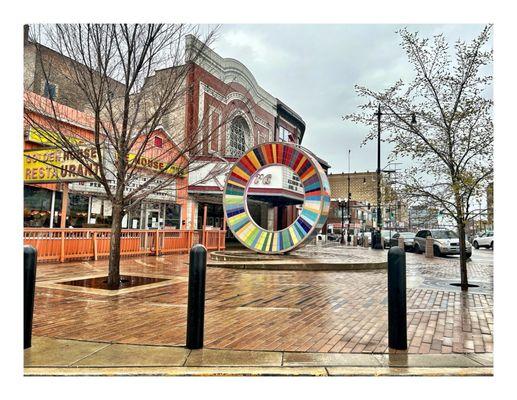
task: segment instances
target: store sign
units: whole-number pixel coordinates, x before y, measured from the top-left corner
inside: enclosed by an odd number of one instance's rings
[[[60,134],[55,132],[44,130],[43,129],[31,126],[29,130],[28,139],[29,141],[50,146],[55,146],[56,143],[61,143],[62,141]],[[80,144],[81,140],[77,138],[69,137],[67,136],[66,140],[73,144]]]
[[[151,182],[144,191],[151,192],[146,196],[146,200],[151,201],[173,203],[177,201],[176,190],[176,183],[173,181],[164,180],[157,178]],[[91,195],[106,196],[105,190],[101,184],[97,182],[76,182],[69,185],[69,191],[86,195]],[[128,195],[143,185],[150,178],[144,175],[136,176],[124,187],[124,195]],[[113,191],[117,188],[114,180],[108,180],[108,184]]]
[[[273,174],[257,174],[253,180],[253,185],[257,185],[260,184],[267,185],[265,186],[271,185],[272,175]]]
[[[71,153],[57,148],[51,149],[44,149],[24,151],[24,183],[42,183],[65,182],[83,181],[93,179],[92,173],[73,157]],[[84,158],[94,160],[98,157],[95,147],[87,146],[82,146],[79,150]],[[97,173],[98,166],[92,163],[89,168]]]
[[[274,165],[265,168],[253,177],[250,188],[257,189],[263,188],[266,189],[283,189],[287,191],[302,194],[304,194],[304,189],[297,174],[289,168],[284,166]]]
[[[160,171],[164,170],[163,173],[185,177],[186,175],[185,171],[180,173],[180,167],[176,165],[172,165],[167,168],[168,163],[164,161],[160,161],[150,158],[143,156],[137,158],[137,154],[128,154],[128,162],[134,162],[133,160],[137,159],[135,164],[139,167],[150,170],[155,171]]]

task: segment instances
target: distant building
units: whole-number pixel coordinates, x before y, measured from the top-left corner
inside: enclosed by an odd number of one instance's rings
[[[351,199],[354,200],[369,203],[373,206],[376,206],[377,198],[377,177],[376,172],[367,172],[355,172],[350,174],[350,187]],[[337,198],[345,199],[347,198],[348,188],[348,178],[349,174],[345,173],[330,173],[328,177],[331,190],[332,198],[339,199]],[[382,190],[382,180],[381,182],[381,192]]]
[[[438,214],[438,209],[430,208],[426,206],[413,206],[409,208],[408,217],[409,217],[408,226],[409,230],[413,231],[417,231],[421,229],[431,229],[439,227]]]
[[[355,234],[366,231],[370,231],[374,226],[374,222],[375,208],[367,205],[367,203],[352,200],[350,206],[350,221],[349,225],[346,218],[347,212],[347,208],[342,209],[339,205],[338,201],[332,200],[330,208],[327,223],[327,231],[331,228],[332,232],[340,234],[342,231],[342,225],[345,232],[349,228],[351,234]],[[342,218],[342,213],[344,213],[345,218]]]
[[[370,228],[376,226],[377,190],[377,176],[376,172],[362,172],[329,174],[328,176],[331,189],[332,201],[336,205],[331,205],[331,210],[340,208],[337,205],[339,199],[344,200],[348,198],[348,179],[350,176],[350,193],[352,202],[361,212],[360,220],[365,222],[361,225]],[[383,228],[390,229],[407,229],[408,223],[408,215],[406,207],[403,202],[399,200],[396,192],[391,184],[381,175],[381,208],[383,215]],[[359,224],[359,219],[355,222]]]

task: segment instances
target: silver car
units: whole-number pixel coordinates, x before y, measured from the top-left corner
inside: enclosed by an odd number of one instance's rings
[[[412,251],[414,242],[415,233],[411,232],[396,232],[392,237],[390,241],[390,246],[388,247],[398,246],[398,242],[400,236],[404,239],[404,250],[407,251]]]
[[[428,230],[420,230],[416,235],[414,239],[414,251],[421,254],[425,251],[426,239],[429,236],[433,238],[433,251],[435,256],[448,255],[459,255],[460,253],[459,237],[454,231],[446,229],[432,229]],[[466,252],[467,258],[470,258],[472,254],[472,245],[465,239],[466,247]]]

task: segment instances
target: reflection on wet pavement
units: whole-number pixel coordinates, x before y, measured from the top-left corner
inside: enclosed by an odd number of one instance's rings
[[[387,353],[386,271],[267,271],[208,268],[207,274],[205,348],[252,350],[276,350],[306,352]],[[37,287],[34,326],[34,335],[132,344],[154,344],[184,345],[187,295],[187,255],[144,257],[123,260],[121,272],[126,275],[140,275],[171,278],[171,283],[114,296],[67,290],[67,286]],[[422,255],[407,254],[408,289],[407,293],[409,353],[480,353],[492,351],[493,306],[492,285],[492,262],[471,261],[468,266],[470,280],[481,285],[465,294],[448,283],[459,281],[459,261],[452,258],[425,259]],[[98,261],[38,265],[38,284],[107,273],[107,260]],[[338,255],[339,249],[332,249],[329,254]],[[386,251],[380,251],[381,256],[386,258]]]

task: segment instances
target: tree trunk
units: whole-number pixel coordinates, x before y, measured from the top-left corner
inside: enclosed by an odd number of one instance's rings
[[[457,223],[459,237],[460,251],[460,263],[461,285],[461,291],[468,291],[468,285],[467,262],[466,251],[465,228],[465,223],[462,221]]]
[[[461,197],[459,191],[457,182],[454,178],[453,172],[451,170],[451,174],[453,177],[453,188],[456,206],[456,218],[455,216],[458,232],[459,237],[460,253],[460,271],[461,283],[460,281],[462,291],[468,291],[468,277],[467,266],[466,247],[465,230],[464,209],[464,205]]]
[[[112,220],[110,244],[109,264],[108,279],[108,288],[113,289],[117,289],[120,284],[120,248],[122,224],[123,210],[120,204],[114,203],[112,209]]]

